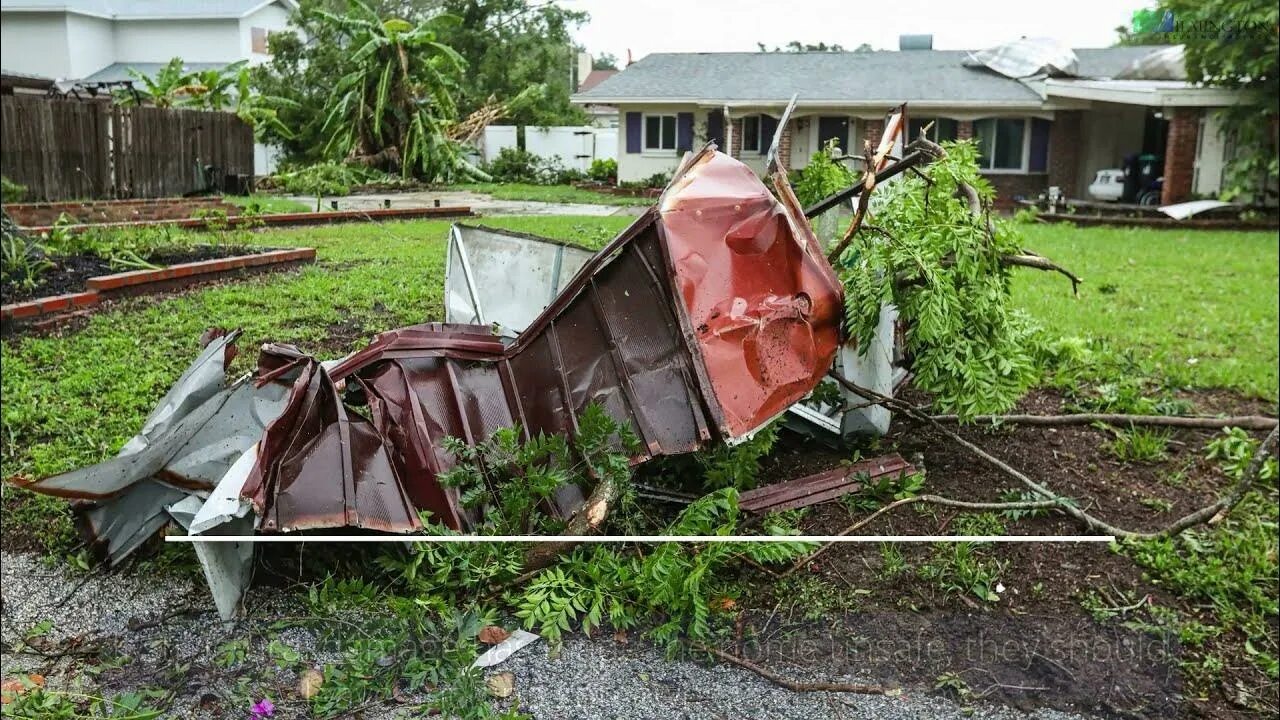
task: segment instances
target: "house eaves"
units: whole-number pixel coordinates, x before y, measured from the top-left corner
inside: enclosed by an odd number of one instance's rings
[[[145,2],[138,0],[84,0],[80,2],[22,0],[16,3],[0,2],[0,11],[20,13],[65,13],[111,20],[153,21],[176,20],[215,20],[240,19],[251,15],[268,6],[279,3],[292,12],[299,8],[297,0],[216,0],[212,2],[194,3],[177,0],[153,0]]]
[[[764,105],[782,107],[793,94],[798,95],[800,110],[818,107],[882,110],[887,106],[905,102],[914,107],[958,109],[1052,110],[1044,95],[1028,84],[981,67],[972,67],[966,51],[925,50],[824,53],[659,53],[649,55],[592,88],[571,97],[576,104],[648,105],[681,104],[739,107]],[[1125,48],[1077,49],[1080,77],[1099,78],[1115,76],[1152,48]]]
[[[1181,81],[1149,80],[1106,80],[1046,79],[1043,84],[1046,97],[1097,102],[1104,102],[1151,107],[1221,107],[1238,105],[1246,102],[1246,95],[1236,90],[1203,86]]]

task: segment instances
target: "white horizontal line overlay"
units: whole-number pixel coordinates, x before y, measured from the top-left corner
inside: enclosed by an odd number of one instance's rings
[[[457,544],[488,543],[759,543],[786,542],[825,543],[941,543],[964,542],[1002,543],[1112,543],[1116,538],[1112,535],[1045,535],[952,536],[888,535],[739,535],[735,536],[647,535],[539,535],[535,536],[513,535],[357,535],[353,536],[276,534],[240,536],[224,535],[172,535],[164,537],[167,542],[216,543],[240,542],[263,543],[453,543]]]

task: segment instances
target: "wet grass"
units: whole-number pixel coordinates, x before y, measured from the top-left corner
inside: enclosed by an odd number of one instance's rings
[[[1191,231],[1114,228],[1078,229],[1065,224],[1022,225],[1027,247],[1057,260],[1085,279],[1078,298],[1071,297],[1069,284],[1059,275],[1020,271],[1014,296],[1055,333],[1098,339],[1134,354],[1150,375],[1162,376],[1178,386],[1202,388],[1226,388],[1274,401],[1280,388],[1277,308],[1279,251],[1275,232]]]

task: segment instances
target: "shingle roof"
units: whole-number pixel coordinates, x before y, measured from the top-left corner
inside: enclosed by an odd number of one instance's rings
[[[139,62],[137,63],[114,63],[84,78],[80,82],[90,83],[97,82],[111,82],[127,80],[134,80],[127,70],[132,69],[148,77],[155,77],[167,63],[151,63]],[[189,72],[196,72],[213,69],[220,69],[225,67],[230,63],[190,62],[183,62],[183,69]]]
[[[1020,81],[1010,79],[983,68],[967,67],[967,51],[917,51],[774,53],[653,53],[590,89],[573,96],[576,101],[587,102],[663,99],[687,101],[743,101],[784,102],[797,92],[801,101],[846,103],[871,102],[1040,103],[1040,95]],[[1110,77],[1156,47],[1119,47],[1076,50],[1082,77]]]
[[[270,0],[0,0],[0,11],[62,11],[118,19],[147,18],[240,18],[262,6],[270,4]],[[291,0],[287,0],[286,4],[297,5]]]

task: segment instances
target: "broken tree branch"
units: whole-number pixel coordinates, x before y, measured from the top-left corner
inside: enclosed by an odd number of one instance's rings
[[[828,374],[848,390],[865,398],[881,400],[884,405],[911,418],[931,425],[949,438],[1003,473],[1017,480],[1038,495],[1058,503],[1056,508],[1080,522],[1089,529],[1126,539],[1151,539],[1175,535],[1193,526],[1227,514],[1243,499],[1256,480],[1266,459],[1274,453],[1279,428],[1274,428],[1258,448],[1249,467],[1229,492],[1213,503],[1186,515],[1155,531],[1147,532],[1129,530],[1112,525],[1082,510],[1066,497],[1058,494],[962,437],[925,413],[921,413],[909,404],[855,384],[833,370]]]
[[[870,196],[876,185],[876,175],[877,163],[868,141],[864,148],[864,152],[866,163],[862,181],[863,191],[859,197],[858,205],[854,216],[842,239],[828,255],[828,262],[834,265],[840,256],[852,241],[862,224],[869,206]]]
[[[1057,272],[1064,275],[1072,282],[1073,294],[1078,294],[1078,285],[1084,282],[1080,277],[1059,265],[1039,255],[1024,252],[1024,254],[1010,255],[1005,255],[1000,258],[1003,265],[1025,267],[1048,271]]]
[[[903,498],[892,502],[880,508],[841,531],[837,536],[847,536],[868,525],[882,515],[903,506],[918,503],[925,503],[957,508],[964,511],[982,512],[995,511],[1018,510],[1055,509],[1060,505],[1056,500],[1042,500],[999,502],[972,502],[955,500],[938,495],[927,494]],[[795,562],[780,575],[785,577],[808,565],[818,556],[830,549],[838,541],[829,541],[807,556]]]
[[[1082,413],[1080,414],[1049,415],[1014,414],[1006,415],[985,415],[972,418],[973,423],[1016,424],[1039,426],[1075,426],[1099,423],[1117,426],[1155,426],[1194,429],[1218,429],[1230,427],[1237,427],[1248,430],[1268,430],[1277,427],[1278,419],[1257,415],[1217,417],[1207,416],[1180,416],[1134,415],[1103,413]],[[931,420],[947,423],[960,423],[959,416],[951,414],[929,415]]]
[[[700,644],[699,648],[725,661],[751,671],[777,685],[795,692],[838,692],[877,695],[884,695],[889,693],[891,689],[881,685],[854,683],[822,682],[799,681],[787,678],[762,667],[746,659],[711,646]]]

